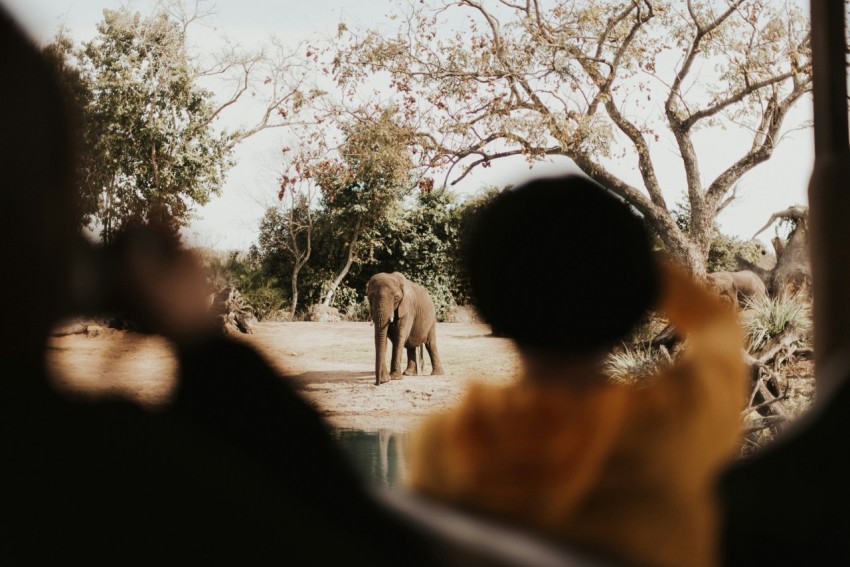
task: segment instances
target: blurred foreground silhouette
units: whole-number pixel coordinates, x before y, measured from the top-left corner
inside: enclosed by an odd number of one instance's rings
[[[135,227],[107,251],[94,251],[79,235],[72,179],[74,172],[74,112],[67,107],[62,89],[43,58],[5,13],[0,12],[0,69],[5,82],[0,94],[3,130],[0,139],[0,243],[5,264],[15,269],[0,278],[3,296],[10,299],[6,314],[14,324],[5,326],[0,343],[2,450],[6,482],[3,491],[4,555],[32,564],[83,561],[88,563],[143,564],[188,562],[248,564],[274,560],[300,565],[357,564],[388,565],[427,563],[428,554],[404,524],[374,503],[341,456],[315,412],[251,349],[222,337],[204,319],[200,271],[178,247],[168,231]],[[177,399],[171,407],[153,414],[124,399],[94,401],[64,397],[50,389],[44,356],[49,329],[75,308],[97,309],[94,291],[102,292],[104,305],[119,306],[138,320],[146,331],[161,333],[175,342],[180,366]]]

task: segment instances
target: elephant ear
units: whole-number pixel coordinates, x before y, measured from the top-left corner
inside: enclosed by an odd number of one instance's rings
[[[391,275],[395,277],[400,287],[402,294],[402,298],[397,309],[398,317],[401,318],[407,316],[412,311],[414,296],[412,287],[409,281],[399,272],[395,272]]]

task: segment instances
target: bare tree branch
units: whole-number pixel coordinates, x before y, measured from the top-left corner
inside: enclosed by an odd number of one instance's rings
[[[702,119],[715,115],[726,108],[741,101],[749,95],[768,86],[780,83],[794,76],[794,72],[790,71],[785,73],[771,77],[762,81],[749,84],[746,88],[740,90],[733,95],[715,103],[704,109],[691,113],[686,119],[681,122],[684,129],[691,129],[695,123]]]
[[[779,103],[772,106],[769,111],[765,113],[763,122],[764,130],[756,135],[754,139],[754,146],[741,158],[721,173],[709,186],[706,192],[708,199],[717,202],[733,183],[740,179],[742,175],[757,165],[769,159],[774,150],[780,129],[787,113],[795,102],[806,93],[810,91],[810,86],[801,84],[796,87],[786,98]]]

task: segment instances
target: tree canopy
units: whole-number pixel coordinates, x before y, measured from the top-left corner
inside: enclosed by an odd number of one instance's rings
[[[697,272],[704,272],[716,217],[734,194],[735,185],[747,171],[769,159],[782,135],[782,125],[791,107],[811,89],[811,60],[808,19],[792,4],[754,0],[621,0],[539,2],[532,0],[485,2],[474,0],[413,2],[396,18],[393,32],[352,29],[343,24],[334,65],[335,79],[348,91],[387,75],[404,114],[417,131],[416,141],[431,167],[456,168],[455,182],[475,168],[508,156],[521,155],[532,161],[556,154],[570,158],[583,172],[629,201],[651,223],[670,255]],[[706,177],[694,140],[701,128],[719,132],[728,125],[728,136],[750,135],[747,149],[712,178]],[[656,170],[661,139],[670,140],[681,161],[681,182],[663,181]],[[690,231],[686,234],[676,224],[666,198],[683,191],[691,211]],[[633,179],[616,171],[627,158],[638,170]]]
[[[192,62],[187,58],[184,30],[163,11],[147,18],[123,8],[117,11],[105,10],[95,38],[72,52],[76,59],[76,71],[87,91],[83,109],[87,135],[88,169],[80,179],[81,193],[89,207],[86,220],[97,224],[107,241],[121,225],[131,220],[148,220],[153,215],[161,215],[178,225],[186,223],[191,205],[206,203],[211,195],[219,190],[228,164],[230,136],[213,130],[212,123],[215,114],[211,93],[196,86]]]
[[[260,52],[250,53],[230,49],[205,62],[192,55],[187,44],[187,29],[205,14],[185,11],[180,1],[161,3],[153,14],[146,17],[126,7],[104,11],[95,38],[78,46],[61,33],[45,50],[62,72],[71,93],[82,113],[82,153],[77,180],[85,208],[81,223],[98,230],[102,238],[108,241],[119,227],[132,220],[146,221],[155,216],[176,228],[188,223],[193,207],[205,204],[221,187],[236,143],[264,128],[285,124],[287,118],[309,97],[298,90],[302,82],[285,56],[274,62]],[[264,84],[267,107],[255,126],[227,131],[216,126],[222,112],[237,101],[259,79]],[[212,77],[227,78],[235,84],[231,96],[218,101],[212,92],[200,86],[200,79]]]

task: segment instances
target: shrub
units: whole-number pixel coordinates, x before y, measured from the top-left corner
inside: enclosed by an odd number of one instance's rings
[[[369,311],[368,302],[362,294],[355,289],[344,284],[341,284],[336,291],[333,302],[335,307],[344,315],[347,320],[354,321],[364,321],[369,320]]]
[[[349,307],[345,314],[347,320],[352,321],[365,322],[370,320],[371,318],[369,305],[367,300],[364,300]]]
[[[272,285],[267,284],[261,287],[244,289],[241,293],[253,308],[257,319],[261,321],[270,319],[273,314],[281,310],[286,300],[283,293],[279,288]]]

